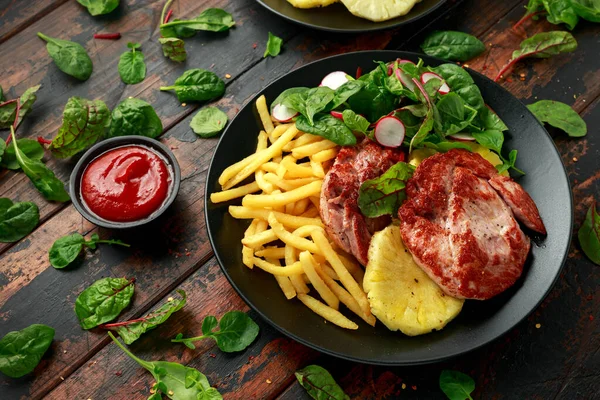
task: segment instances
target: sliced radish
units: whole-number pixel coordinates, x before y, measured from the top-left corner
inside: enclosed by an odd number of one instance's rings
[[[444,81],[442,77],[437,74],[430,72],[426,72],[421,75],[421,82],[424,84],[430,80],[436,78],[434,79],[438,79],[443,82],[442,83],[442,84],[438,91],[441,94],[446,94],[450,92],[450,88],[449,87]]]
[[[397,70],[396,68],[396,76],[399,81],[408,89],[412,91],[414,90],[415,86],[409,75],[406,74],[402,69],[398,68]]]
[[[431,100],[428,95],[422,84],[416,79],[413,78],[412,80],[415,86],[419,88],[420,91],[426,100],[428,104],[429,108],[431,108],[432,107]]]
[[[320,86],[324,86],[328,87],[333,90],[337,89],[345,83],[348,82],[348,78],[346,72],[340,71],[336,71],[331,73],[324,77],[322,81]]]
[[[389,65],[388,63],[387,71],[387,75],[390,76],[393,74],[394,69],[394,65],[395,64],[391,63]]]
[[[477,140],[470,134],[464,133],[455,133],[457,134],[448,135],[448,137],[458,141],[461,141],[468,142]]]
[[[400,65],[409,63],[415,65],[416,65],[415,63],[409,60],[402,60],[398,59],[398,64]]]
[[[282,122],[288,122],[294,117],[299,114],[296,111],[287,107],[282,104],[278,104],[273,107],[272,115],[277,121]]]
[[[405,135],[405,126],[398,118],[389,116],[379,120],[376,125],[374,135],[378,143],[386,147],[390,147],[394,148],[398,147],[403,143]]]
[[[343,121],[343,113],[338,111],[331,111],[330,113],[333,117]]]

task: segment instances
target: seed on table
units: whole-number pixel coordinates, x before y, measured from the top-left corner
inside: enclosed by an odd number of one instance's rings
[[[536,329],[537,329],[541,328],[541,324],[539,323],[535,325]]]

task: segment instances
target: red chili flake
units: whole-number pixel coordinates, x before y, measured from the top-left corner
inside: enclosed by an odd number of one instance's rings
[[[216,358],[216,354],[212,353],[211,354],[210,352],[209,357],[214,358]]]
[[[360,66],[357,68],[356,75],[356,79],[359,79],[362,75],[362,69]]]
[[[37,140],[40,144],[44,145],[45,144],[51,144],[52,142],[53,141],[44,138],[40,136],[38,136]]]
[[[512,78],[508,77],[507,79],[506,77],[506,81],[510,83],[514,82],[513,81]]]
[[[191,254],[191,251],[190,253],[189,251],[185,253],[187,257],[188,255],[188,258]]]
[[[414,386],[411,386],[412,390],[417,390],[417,386],[416,385],[412,385]]]
[[[253,43],[252,47],[254,48],[252,49],[256,49],[258,45],[256,42],[254,43]]]
[[[122,377],[122,371],[118,370],[120,371],[115,372],[115,375],[120,377],[121,375]]]
[[[168,23],[173,12],[172,8],[171,10],[169,10],[165,18],[164,23],[164,24]]]
[[[593,315],[589,315],[589,319],[590,321],[594,321],[594,316]]]
[[[256,356],[249,356],[248,360],[251,361],[253,361],[255,357]]]
[[[97,39],[113,40],[117,40],[121,38],[121,34],[119,33],[98,33],[93,35],[94,38]]]

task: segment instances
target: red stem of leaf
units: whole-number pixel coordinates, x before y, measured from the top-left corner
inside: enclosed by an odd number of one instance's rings
[[[174,10],[170,9],[167,14],[163,23],[165,24],[169,22],[171,16],[172,16],[173,11]]]
[[[362,69],[360,66],[357,68],[356,75],[356,79],[359,79],[362,75]]]
[[[108,324],[103,324],[99,325],[99,327],[105,329],[109,329],[114,327],[125,326],[136,323],[146,321],[146,318],[140,318],[136,319],[120,322]]]
[[[117,32],[118,33],[98,33],[93,35],[94,38],[97,39],[116,40],[120,39],[121,38],[121,34]]]
[[[52,142],[53,141],[44,138],[40,136],[38,136],[37,140],[40,144],[44,145],[47,144],[51,144]]]
[[[524,23],[529,20],[538,15],[545,13],[545,11],[538,11],[536,12],[527,14],[512,27],[513,30],[515,30],[519,27]]]

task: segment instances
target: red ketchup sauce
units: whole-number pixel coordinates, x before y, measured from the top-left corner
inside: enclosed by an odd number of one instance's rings
[[[156,153],[148,148],[135,145],[116,148],[100,155],[89,164],[83,174],[81,184],[81,196],[88,208],[99,217],[111,221],[123,222],[143,219],[159,209],[169,194],[172,179],[169,167],[164,159]]]

